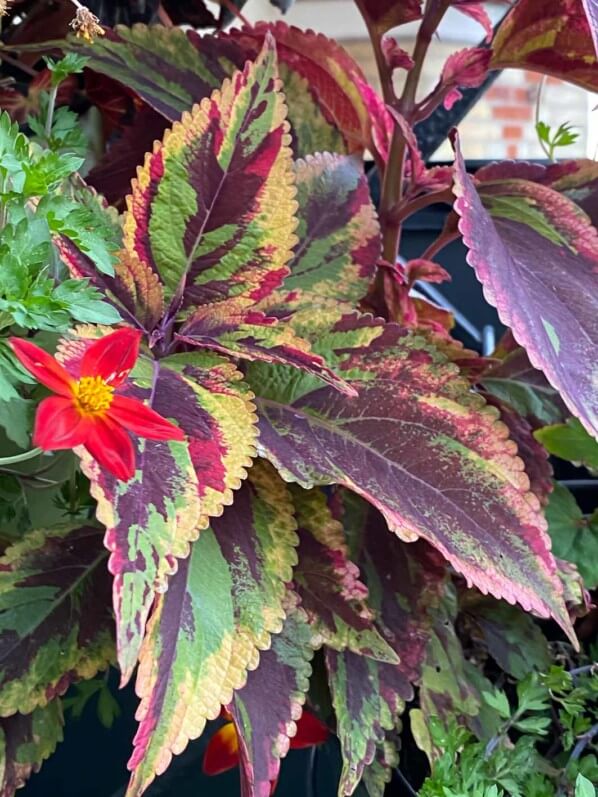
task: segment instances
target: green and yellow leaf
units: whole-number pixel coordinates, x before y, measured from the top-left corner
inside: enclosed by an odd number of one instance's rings
[[[262,462],[255,465],[232,505],[221,518],[215,519],[192,546],[190,556],[181,563],[165,594],[159,597],[151,618],[141,654],[137,688],[141,701],[137,714],[140,723],[135,739],[135,749],[129,764],[132,774],[128,796],[138,797],[156,776],[166,770],[173,755],[181,753],[189,741],[201,735],[207,720],[217,717],[221,706],[231,702],[234,690],[243,687],[248,672],[258,666],[259,652],[270,647],[270,635],[281,630],[285,614],[284,598],[296,559],[295,547],[297,543],[292,503],[284,484],[268,464]]]

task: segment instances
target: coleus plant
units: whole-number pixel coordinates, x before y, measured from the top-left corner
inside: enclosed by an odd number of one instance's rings
[[[411,722],[421,740],[430,716],[466,715],[474,733],[484,733],[477,696],[485,687],[464,659],[454,628],[458,593],[479,622],[496,615],[505,636],[521,615],[498,600],[556,622],[575,648],[574,621],[585,596],[576,563],[593,589],[598,578],[561,528],[558,551],[577,551],[561,562],[552,555],[545,508],[555,503],[547,448],[574,429],[594,458],[598,431],[598,298],[597,165],[590,161],[490,164],[470,176],[455,132],[455,167],[427,168],[418,149],[413,126],[500,67],[535,69],[596,90],[598,74],[592,34],[596,8],[589,0],[518,0],[493,36],[483,3],[458,0],[358,1],[380,67],[381,98],[340,45],[314,32],[266,22],[204,36],[167,25],[116,27],[92,42],[72,38],[52,43],[134,98],[134,117],[83,183],[77,178],[77,198],[98,219],[111,246],[100,253],[64,224],[45,228],[71,277],[115,316],[73,326],[57,341],[29,339],[20,318],[10,319],[12,369],[20,367],[59,395],[38,405],[34,443],[47,450],[73,447],[93,501],[70,500],[68,524],[27,530],[5,547],[0,570],[0,724],[4,749],[2,795],[10,795],[53,749],[61,733],[61,697],[69,686],[117,662],[123,686],[135,675],[139,704],[128,797],[138,797],[225,707],[246,797],[268,796],[303,715],[315,651],[322,651],[333,712],[327,720],[339,739],[343,762],[338,794],[381,795],[396,763],[401,714],[420,686]],[[459,235],[487,298],[511,332],[492,358],[481,358],[451,337],[449,314],[411,295],[413,283],[447,278],[433,256]],[[480,21],[486,42],[450,56],[429,96],[418,96],[419,78],[431,39],[450,6]],[[398,261],[402,222],[419,209],[438,202],[454,203],[442,235],[419,259]],[[403,53],[390,29],[415,20],[420,23],[413,54]],[[364,170],[365,151],[374,157],[382,185],[380,205],[374,208]],[[433,678],[447,663],[471,682],[467,689]],[[403,93],[395,95],[393,76],[406,69]],[[95,193],[106,194],[121,216]]]

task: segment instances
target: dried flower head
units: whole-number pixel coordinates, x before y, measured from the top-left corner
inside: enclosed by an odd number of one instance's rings
[[[76,36],[84,39],[91,44],[97,36],[102,36],[106,33],[103,28],[99,23],[99,19],[86,7],[78,4],[76,14],[73,20],[71,21],[70,26],[75,32]]]

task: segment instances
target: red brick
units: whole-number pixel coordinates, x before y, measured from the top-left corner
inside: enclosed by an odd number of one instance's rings
[[[507,121],[527,121],[532,119],[532,110],[531,106],[506,106],[500,105],[492,108],[494,118]]]
[[[503,138],[508,139],[522,139],[524,131],[522,126],[516,125],[505,125],[502,130],[502,134]]]
[[[509,144],[506,149],[506,152],[507,158],[514,159],[518,158],[518,146],[515,144]]]
[[[522,88],[513,88],[513,99],[518,102],[527,103],[529,100],[529,90]]]
[[[511,95],[511,88],[506,86],[492,86],[487,92],[485,96],[490,100],[505,100],[510,99]]]

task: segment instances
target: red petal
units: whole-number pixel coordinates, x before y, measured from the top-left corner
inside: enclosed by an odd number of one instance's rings
[[[109,410],[109,417],[140,437],[157,440],[174,440],[183,441],[185,437],[184,431],[138,400],[121,396],[115,396]]]
[[[220,774],[233,768],[239,764],[239,747],[237,734],[233,723],[227,723],[218,730],[211,738],[204,752],[203,765],[203,772],[208,775],[215,775]]]
[[[52,450],[69,449],[84,443],[89,430],[89,420],[80,415],[77,411],[72,400],[59,396],[45,398],[38,407],[35,419],[35,426],[33,436],[33,444],[45,450]]]
[[[100,466],[110,472],[119,480],[128,481],[135,474],[135,451],[131,439],[122,427],[107,417],[101,420],[95,419],[90,424],[89,431],[84,443],[86,449],[96,460]]]
[[[57,360],[42,349],[28,340],[12,337],[9,342],[16,356],[22,365],[40,382],[57,394],[67,397],[72,396],[72,387],[73,381],[68,373]]]
[[[112,386],[116,387],[124,381],[137,360],[142,333],[131,328],[122,328],[94,342],[87,350],[82,360],[81,371],[81,376],[99,376]]]
[[[325,742],[329,735],[328,729],[320,719],[306,709],[301,716],[297,723],[297,734],[289,740],[291,749],[299,749],[319,744]]]

